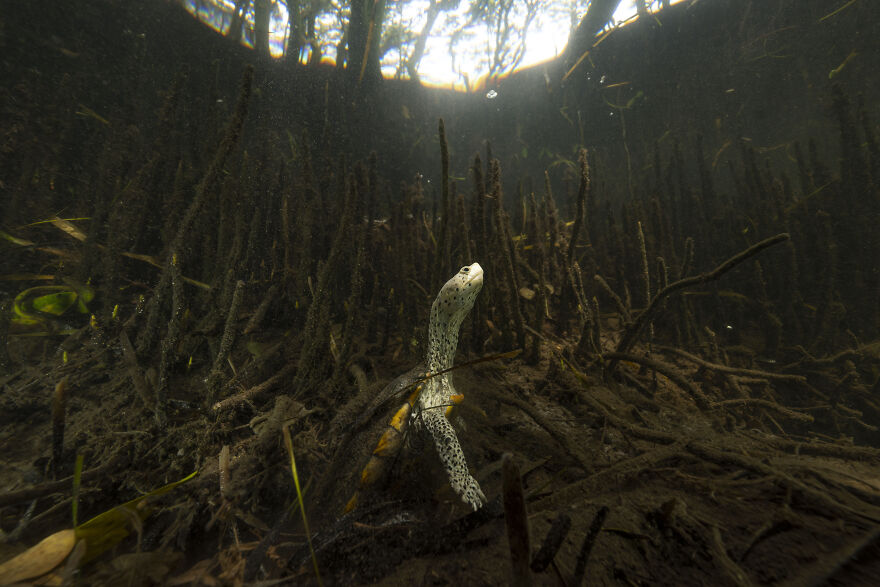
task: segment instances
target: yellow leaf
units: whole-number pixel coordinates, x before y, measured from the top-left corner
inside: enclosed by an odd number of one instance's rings
[[[57,293],[49,294],[37,297],[32,300],[33,309],[37,311],[55,316],[61,316],[73,305],[77,298],[76,292],[63,291]]]
[[[82,562],[88,562],[123,540],[130,533],[130,529],[140,524],[153,511],[148,499],[162,495],[195,477],[199,473],[195,472],[182,479],[169,484],[98,515],[76,527],[76,537],[85,540],[87,545],[87,553]]]
[[[68,555],[76,544],[75,530],[67,529],[52,534],[34,546],[10,560],[0,565],[0,574],[3,584],[9,584],[19,582],[46,574],[60,564]]]

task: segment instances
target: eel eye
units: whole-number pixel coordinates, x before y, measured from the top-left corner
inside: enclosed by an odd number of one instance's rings
[[[468,273],[469,271],[469,267],[465,266],[467,267],[462,267],[462,269],[460,271],[463,273]]]

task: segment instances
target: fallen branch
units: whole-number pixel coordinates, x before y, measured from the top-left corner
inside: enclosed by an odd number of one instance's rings
[[[825,515],[833,517],[867,520],[874,523],[880,523],[880,510],[861,501],[858,509],[848,506],[833,498],[827,493],[814,488],[775,467],[765,464],[757,459],[730,451],[718,449],[708,444],[694,441],[690,443],[685,447],[688,452],[702,459],[722,466],[729,465],[764,476],[777,479],[781,486],[787,489],[797,491],[814,502],[826,509]]]
[[[711,550],[715,559],[723,571],[731,582],[739,587],[748,587],[752,585],[746,572],[735,562],[730,558],[728,554],[722,538],[720,530],[717,526],[712,526],[712,537]]]
[[[726,400],[714,403],[711,407],[722,407],[740,405],[750,405],[773,410],[782,415],[794,420],[809,423],[813,422],[814,418],[808,414],[796,411],[771,401],[757,398],[739,398],[735,399]]]
[[[68,492],[73,484],[73,475],[60,480],[30,487],[0,495],[0,507],[11,505],[31,500],[55,493]],[[83,472],[81,476],[81,482],[91,481],[96,478],[107,478],[112,471],[118,468],[123,469],[127,466],[129,458],[127,450],[121,449],[110,460],[100,466]]]
[[[662,444],[669,444],[680,442],[681,438],[670,433],[634,425],[613,414],[587,392],[579,396],[591,409],[602,416],[609,424],[640,439]],[[566,358],[556,355],[585,386],[588,389],[592,384],[583,373],[578,370]]]
[[[599,495],[610,487],[625,487],[634,479],[670,460],[680,463],[682,459],[690,460],[690,455],[684,453],[685,441],[677,441],[672,444],[659,447],[619,461],[584,478],[554,490],[551,494],[530,506],[531,514],[549,510],[556,511],[575,501],[586,505],[592,503],[591,496]],[[624,427],[623,432],[632,432],[632,430]]]
[[[869,447],[833,444],[828,442],[806,442],[783,439],[774,437],[756,439],[779,450],[798,456],[803,455],[824,456],[843,459],[860,460],[869,460],[875,462],[880,462],[880,449]]]
[[[582,584],[588,560],[592,549],[609,512],[609,507],[602,505],[594,516],[593,520],[581,546],[580,552],[577,558],[573,584],[578,585]]]
[[[677,348],[658,345],[655,345],[653,349],[665,352],[670,352],[708,369],[724,373],[749,377],[755,377],[761,379],[768,379],[797,382],[799,383],[806,382],[806,377],[801,375],[771,372],[745,368],[738,368],[710,362],[697,356]]]
[[[548,433],[552,438],[558,442],[568,455],[574,459],[585,471],[591,472],[595,469],[595,465],[584,458],[581,448],[574,443],[549,420],[545,417],[527,401],[505,394],[498,393],[490,388],[484,388],[481,393],[494,400],[517,407]]]
[[[705,411],[710,408],[709,402],[705,395],[692,383],[680,373],[676,372],[673,366],[655,359],[622,352],[613,352],[603,355],[605,359],[610,359],[612,364],[620,360],[632,362],[640,364],[654,370],[672,381],[690,395],[700,410]]]
[[[749,259],[765,249],[789,239],[791,237],[786,233],[782,233],[759,242],[725,261],[710,272],[679,280],[661,289],[651,300],[648,306],[625,331],[616,349],[616,353],[626,353],[630,349],[645,326],[653,320],[663,300],[676,291],[696,285],[701,285],[716,280],[735,266]],[[607,368],[612,371],[616,368],[618,359],[612,359]]]
[[[253,386],[234,395],[215,403],[212,407],[213,411],[217,413],[224,411],[247,401],[278,384],[283,379],[291,375],[295,370],[295,364],[289,364],[275,375],[257,385]]]

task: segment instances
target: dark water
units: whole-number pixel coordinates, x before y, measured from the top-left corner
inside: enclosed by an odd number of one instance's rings
[[[684,2],[596,40],[579,40],[557,60],[494,81],[496,96],[426,88],[358,68],[269,60],[196,22],[174,2],[0,3],[0,305],[0,437],[5,471],[0,489],[1,561],[71,525],[71,502],[77,502],[77,524],[199,470],[199,476],[99,527],[81,526],[76,537],[88,544],[79,577],[88,584],[166,584],[204,574],[222,582],[279,578],[289,582],[363,583],[570,584],[588,580],[605,584],[858,582],[870,574],[878,520],[880,391],[880,178],[877,9],[871,2],[749,2]],[[415,390],[429,349],[429,311],[443,283],[474,261],[484,270],[484,286],[461,327],[455,363],[449,423],[487,503],[475,513],[451,490]],[[384,453],[368,464],[380,437],[393,445]],[[291,438],[299,489],[291,482]],[[130,537],[100,540],[123,527]],[[358,508],[341,513],[356,491]]]

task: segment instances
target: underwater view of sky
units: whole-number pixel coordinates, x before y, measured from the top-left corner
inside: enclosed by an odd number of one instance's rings
[[[458,2],[456,7],[438,14],[426,43],[424,54],[418,66],[418,75],[421,82],[428,85],[468,90],[485,88],[487,74],[510,73],[509,69],[492,71],[491,64],[497,42],[490,26],[479,21],[467,25],[472,5],[467,2]],[[516,69],[522,69],[554,58],[563,51],[568,41],[569,33],[586,12],[589,3],[575,0],[542,1],[538,0],[516,1],[508,16],[511,34],[507,42],[511,44],[523,44],[524,50]],[[346,24],[348,9],[334,1],[315,20],[315,36],[321,44],[322,61],[335,62],[337,47]],[[386,15],[383,27],[386,32],[396,29],[418,34],[425,26],[431,0],[387,2]],[[234,0],[184,0],[184,6],[201,21],[223,34],[228,33],[235,4]],[[284,0],[276,0],[271,6],[270,31],[270,51],[275,58],[284,57],[289,34],[288,3]],[[414,43],[405,44],[387,49],[382,60],[382,71],[386,78],[409,77],[404,64]],[[614,25],[627,23],[636,17],[636,3],[631,0],[623,0],[614,14]],[[244,16],[245,33],[241,37],[244,44],[252,46],[253,12],[252,6]],[[306,46],[297,58],[306,63],[310,56]],[[529,16],[527,7],[532,1],[537,8]],[[651,10],[656,10],[659,2],[646,2]],[[672,0],[672,5],[684,0]]]

